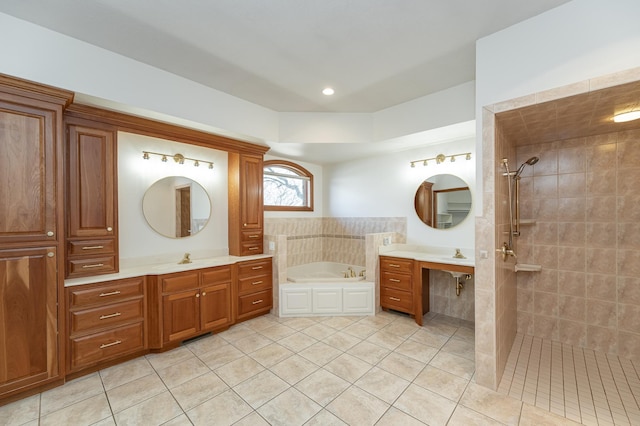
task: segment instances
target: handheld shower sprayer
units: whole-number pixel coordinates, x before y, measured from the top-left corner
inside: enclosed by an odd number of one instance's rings
[[[535,164],[539,161],[539,157],[532,157],[528,159],[528,160],[523,163],[522,163],[513,176],[514,179],[519,179],[521,174],[523,171],[526,165],[530,165],[531,166]]]

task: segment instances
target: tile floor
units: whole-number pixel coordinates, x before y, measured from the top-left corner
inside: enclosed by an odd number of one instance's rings
[[[587,425],[640,425],[640,363],[610,355],[531,336],[517,335],[508,360],[498,392],[509,395],[530,404]]]
[[[418,327],[413,320],[403,315],[384,312],[371,317],[280,318],[269,315],[238,324],[224,332],[189,342],[174,350],[159,354],[152,354],[73,380],[58,388],[0,407],[0,424],[5,425],[284,425],[540,425],[575,424],[571,421],[506,395],[491,391],[474,383],[474,334],[472,325],[453,318],[428,314],[424,327]]]

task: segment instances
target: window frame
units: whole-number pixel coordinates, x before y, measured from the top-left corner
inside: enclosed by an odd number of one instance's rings
[[[308,205],[304,206],[282,206],[268,205],[263,201],[263,206],[265,211],[314,211],[314,181],[313,174],[303,167],[298,164],[284,160],[269,160],[263,162],[263,186],[264,184],[264,178],[269,174],[265,171],[268,167],[277,166],[290,170],[304,180],[308,180],[308,195],[306,200]]]

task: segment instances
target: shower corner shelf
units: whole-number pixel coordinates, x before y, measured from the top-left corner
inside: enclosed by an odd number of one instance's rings
[[[520,264],[516,263],[514,267],[515,272],[521,272],[519,271],[526,272],[537,272],[541,271],[542,267],[541,265],[535,264]]]

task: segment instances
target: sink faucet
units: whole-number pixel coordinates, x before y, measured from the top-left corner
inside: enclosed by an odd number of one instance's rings
[[[180,264],[187,264],[192,263],[192,260],[190,258],[190,253],[185,253],[183,259],[177,263]]]
[[[455,249],[455,253],[453,257],[454,258],[464,259],[467,257],[462,254],[460,249]]]

